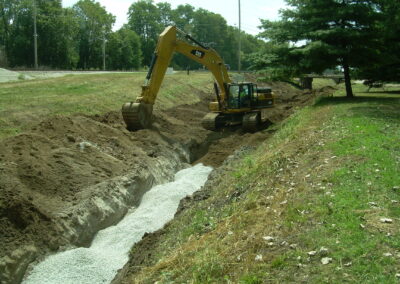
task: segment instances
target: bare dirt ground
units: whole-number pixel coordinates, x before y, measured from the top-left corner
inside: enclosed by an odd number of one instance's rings
[[[91,186],[134,171],[147,171],[149,165],[156,165],[160,159],[170,159],[166,153],[177,152],[183,161],[191,163],[201,163],[217,167],[238,148],[245,145],[254,146],[269,137],[271,131],[261,131],[257,133],[244,133],[241,129],[233,128],[212,132],[202,129],[200,121],[206,112],[210,94],[198,93],[202,101],[194,105],[184,105],[164,111],[156,111],[153,129],[128,132],[125,128],[119,111],[93,116],[80,115],[52,117],[40,122],[28,132],[0,141],[0,229],[2,233],[0,237],[0,274],[9,277],[0,279],[6,283],[12,279],[18,279],[23,274],[27,264],[45,253],[62,249],[71,244],[78,245],[88,245],[91,241],[90,236],[83,240],[72,240],[66,236],[65,229],[59,225],[58,218],[70,218],[74,216],[60,216],[61,212],[82,203],[82,197],[91,198],[94,190]],[[276,107],[268,111],[266,116],[265,128],[272,123],[277,123],[290,115],[297,108],[309,104],[315,97],[314,93],[294,89],[286,83],[273,83],[272,87],[279,98]],[[169,167],[165,164],[159,163],[159,167]],[[25,259],[23,264],[20,259]]]

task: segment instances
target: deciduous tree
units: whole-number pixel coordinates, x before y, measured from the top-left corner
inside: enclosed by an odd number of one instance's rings
[[[79,0],[73,7],[79,20],[79,62],[78,67],[85,69],[92,68],[102,68],[102,47],[111,32],[116,17],[107,12],[105,8],[93,0]]]
[[[128,12],[128,24],[129,28],[136,32],[140,37],[142,46],[143,62],[145,65],[149,65],[160,33],[163,29],[161,21],[161,14],[159,8],[154,4],[152,0],[139,0],[131,5]]]
[[[139,36],[135,32],[131,30],[126,27],[124,27],[119,30],[111,34],[109,40],[107,44],[108,64],[109,68],[113,70],[119,69],[120,70],[126,70],[139,69],[141,65],[141,56],[142,56]]]

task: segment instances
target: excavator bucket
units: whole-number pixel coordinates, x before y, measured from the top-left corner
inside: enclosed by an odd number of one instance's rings
[[[122,107],[122,115],[125,122],[129,131],[133,131],[146,128],[150,128],[152,121],[152,117],[153,105],[140,102],[141,103],[133,102],[125,103]]]

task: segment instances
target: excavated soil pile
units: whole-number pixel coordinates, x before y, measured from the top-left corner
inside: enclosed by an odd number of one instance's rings
[[[153,129],[129,132],[125,129],[119,111],[96,116],[75,115],[70,117],[56,116],[40,122],[28,132],[0,141],[0,247],[0,283],[19,283],[29,263],[49,252],[64,249],[70,245],[88,246],[97,231],[113,224],[122,218],[129,207],[120,205],[122,201],[129,205],[138,203],[142,194],[155,183],[159,183],[167,180],[186,163],[202,162],[207,165],[218,166],[237,148],[244,145],[255,145],[269,136],[268,130],[252,134],[243,132],[238,128],[225,129],[218,132],[212,132],[202,129],[200,122],[207,110],[207,103],[211,95],[198,94],[202,102],[194,105],[184,105],[165,111],[157,110]],[[276,107],[268,112],[265,127],[271,122],[277,122],[290,115],[295,107],[304,105],[310,102],[314,96],[311,92],[296,91],[285,84],[275,84],[274,89],[280,97]],[[137,194],[133,197],[124,197],[121,202],[119,195],[124,194],[133,187]],[[103,204],[109,195],[110,200]],[[105,214],[115,210],[113,214]]]
[[[195,148],[207,139],[208,132],[200,127],[201,114],[196,120],[179,121],[175,118],[169,118],[168,114],[159,114],[152,130],[143,130],[133,133],[128,132],[124,127],[119,112],[93,117],[77,116],[67,117],[57,116],[41,122],[29,132],[0,141],[0,229],[2,233],[0,237],[0,249],[2,253],[0,263],[0,275],[10,277],[15,274],[22,276],[17,270],[31,261],[43,252],[54,250],[71,243],[75,245],[88,245],[96,231],[117,221],[122,215],[105,221],[89,233],[82,232],[74,233],[69,227],[75,224],[63,224],[78,212],[86,210],[78,207],[89,205],[84,202],[110,193],[118,182],[112,179],[132,173],[142,177],[137,184],[147,183],[147,171],[161,178],[153,180],[149,183],[158,183],[168,179],[171,175],[182,167],[182,162],[191,163],[190,153],[196,154]],[[142,191],[135,200],[131,204],[139,201]],[[148,189],[151,184],[143,184]],[[106,181],[112,181],[107,184],[101,184]]]

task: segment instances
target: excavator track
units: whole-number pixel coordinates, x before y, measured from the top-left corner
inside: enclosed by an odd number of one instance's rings
[[[205,129],[213,131],[216,130],[217,126],[217,118],[219,115],[219,113],[209,113],[205,115],[202,120],[202,125]]]
[[[153,106],[149,104],[141,103],[129,102],[131,103],[125,103],[122,107],[122,115],[125,122],[129,131],[133,131],[146,128],[150,128],[152,123],[152,114]]]
[[[261,123],[261,113],[259,112],[252,112],[250,113],[246,113],[243,117],[242,122],[242,126],[243,130],[250,132],[254,132],[257,131]]]

